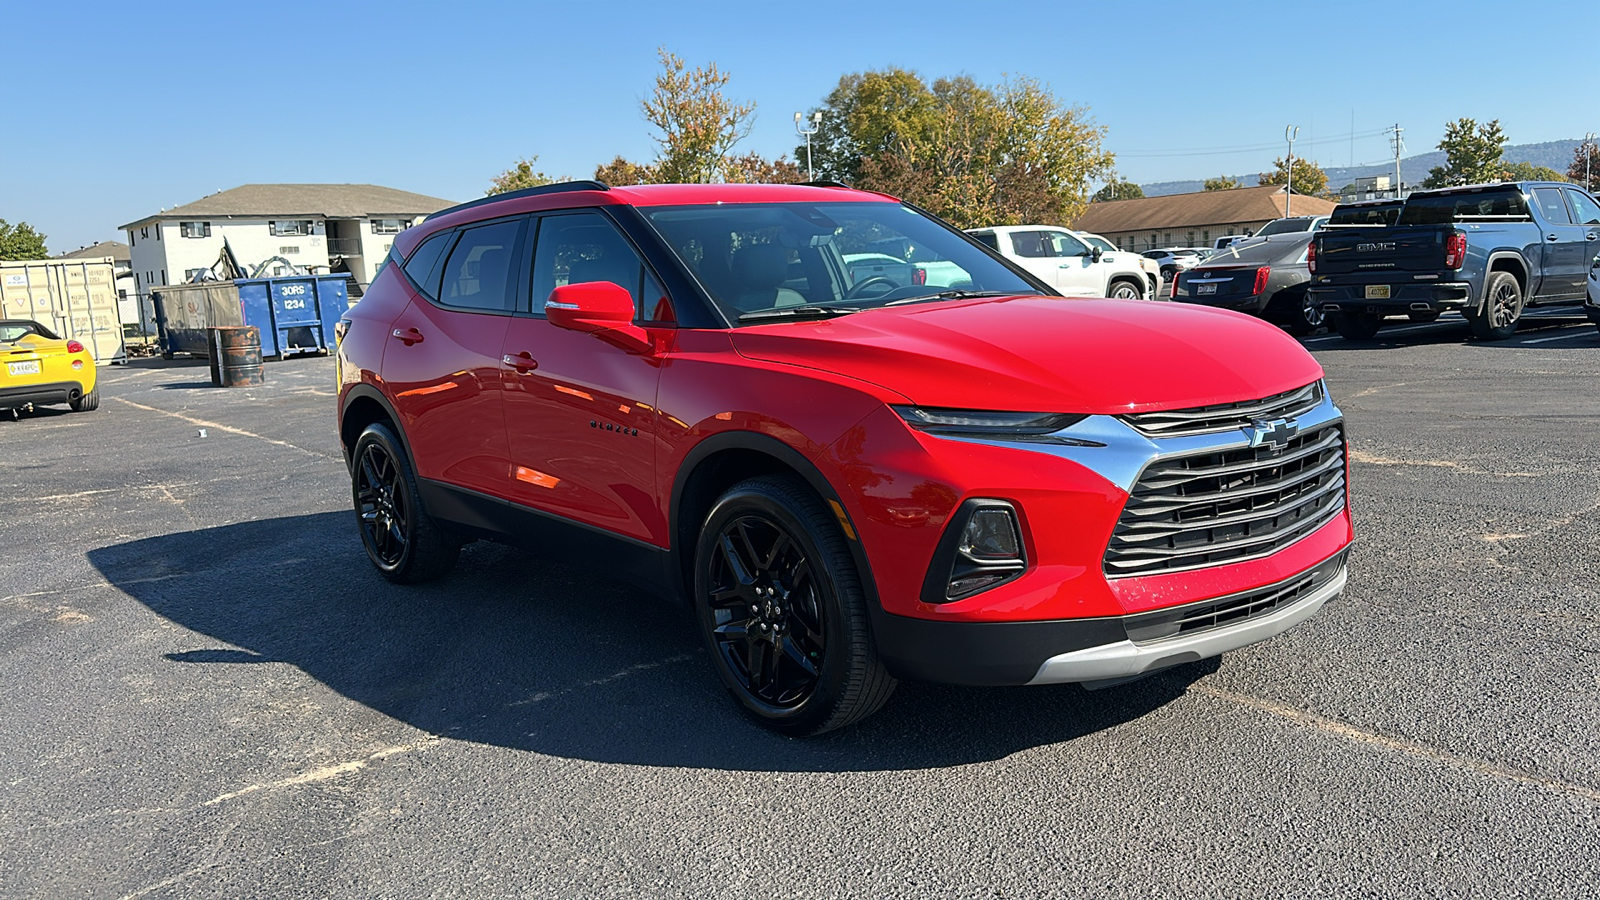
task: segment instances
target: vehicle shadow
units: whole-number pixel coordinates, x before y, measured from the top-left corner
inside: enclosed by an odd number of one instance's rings
[[[292,664],[340,694],[420,729],[446,737],[585,760],[655,766],[767,771],[843,771],[919,769],[998,759],[1025,749],[1067,741],[1138,718],[1182,696],[1193,681],[1216,670],[1215,659],[1180,667],[1110,690],[1090,693],[1074,685],[1002,689],[976,689],[905,683],[882,712],[857,726],[806,742],[778,737],[744,719],[721,687],[686,611],[638,591],[596,579],[578,568],[542,562],[511,549],[482,543],[468,547],[455,574],[433,585],[397,588],[380,579],[365,560],[349,514],[328,513],[242,523],[145,539],[91,551],[88,558],[107,580],[158,614],[198,634],[190,648],[165,655],[167,665],[230,665],[277,662]]]
[[[1514,336],[1501,341],[1479,341],[1472,338],[1470,325],[1458,315],[1447,315],[1432,323],[1417,323],[1398,318],[1388,319],[1375,337],[1369,340],[1344,340],[1335,331],[1320,337],[1301,340],[1307,348],[1316,352],[1395,349],[1434,345],[1460,344],[1481,348],[1538,348],[1544,344],[1524,344],[1518,342],[1543,337],[1553,337],[1565,331],[1572,331],[1570,339],[1574,345],[1584,345],[1583,337],[1595,337],[1593,327],[1581,311],[1569,314],[1564,310],[1557,314],[1545,314],[1523,318]]]

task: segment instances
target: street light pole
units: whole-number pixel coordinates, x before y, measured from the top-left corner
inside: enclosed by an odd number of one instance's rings
[[[1294,159],[1293,154],[1293,143],[1298,133],[1298,126],[1288,125],[1285,132],[1288,145],[1286,194],[1285,205],[1285,218],[1290,217],[1293,192],[1292,182],[1293,166]]]
[[[806,140],[806,155],[807,181],[815,181],[812,165],[811,140],[812,135],[816,133],[822,119],[822,113],[819,109],[813,115],[810,120],[811,127],[808,131],[803,124],[806,120],[801,112],[794,112],[794,120],[797,133],[804,136]]]

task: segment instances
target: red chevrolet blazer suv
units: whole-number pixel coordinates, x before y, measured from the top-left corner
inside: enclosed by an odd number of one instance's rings
[[[971,685],[1110,684],[1261,641],[1304,621],[1343,590],[1351,535],[1344,426],[1313,357],[1272,325],[1224,310],[1148,301],[1068,299],[928,213],[887,196],[831,185],[664,185],[615,188],[577,181],[494,196],[447,209],[398,236],[378,277],[338,326],[338,428],[350,467],[359,530],[370,560],[389,581],[412,584],[447,574],[466,542],[491,538],[632,581],[690,606],[726,688],[754,719],[787,735],[812,735],[855,722],[883,706],[899,677]]]

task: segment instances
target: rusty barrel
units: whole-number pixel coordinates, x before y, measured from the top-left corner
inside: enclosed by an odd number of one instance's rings
[[[225,326],[212,329],[212,358],[214,365],[213,384],[225,387],[260,385],[264,382],[260,336],[258,328],[254,326]]]

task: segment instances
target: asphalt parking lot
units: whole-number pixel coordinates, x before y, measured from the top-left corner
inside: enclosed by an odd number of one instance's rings
[[[1454,317],[1427,326],[1394,324],[1371,343],[1309,338],[1350,424],[1357,540],[1347,594],[1304,626],[1268,643],[1101,693],[1070,686],[989,691],[903,683],[886,710],[858,727],[813,741],[784,740],[745,723],[722,691],[686,615],[593,575],[581,559],[555,567],[490,544],[473,544],[449,580],[410,590],[383,583],[362,556],[333,426],[333,363],[318,358],[268,364],[262,388],[212,389],[203,364],[143,362],[103,370],[102,409],[86,414],[47,411],[0,423],[0,452],[12,474],[0,511],[0,897],[693,897],[1382,896],[1588,897],[1600,892],[1600,448],[1600,333],[1579,318],[1542,318],[1504,344],[1468,343],[1466,324]]]

